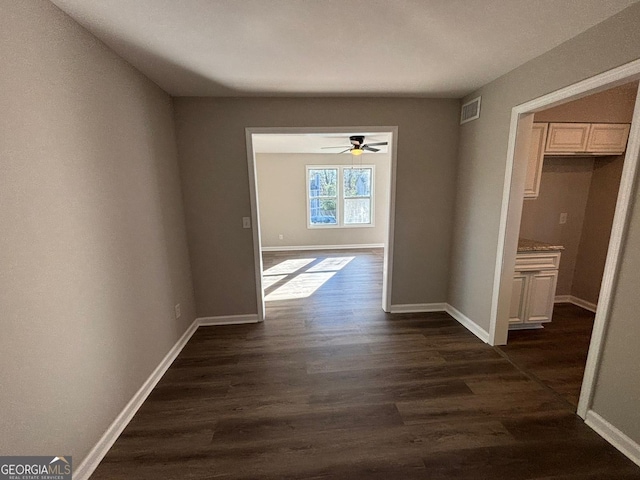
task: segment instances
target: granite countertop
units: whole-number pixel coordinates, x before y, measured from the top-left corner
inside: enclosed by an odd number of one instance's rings
[[[564,247],[560,245],[554,245],[549,243],[532,240],[523,238],[519,238],[517,253],[525,252],[548,251],[557,251],[564,250]]]

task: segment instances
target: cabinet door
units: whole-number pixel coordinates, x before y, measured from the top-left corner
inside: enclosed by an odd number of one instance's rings
[[[528,161],[527,172],[524,195],[525,198],[537,198],[539,193],[540,182],[543,164],[544,152],[548,128],[548,124],[544,123],[534,123],[532,128],[531,139]]]
[[[630,128],[630,124],[592,124],[587,145],[587,151],[592,153],[609,154],[621,154],[625,151]]]
[[[509,324],[524,324],[526,313],[527,300],[528,280],[531,274],[522,274],[517,271],[514,275],[509,317]]]
[[[529,287],[529,305],[525,321],[527,323],[539,323],[550,322],[552,318],[556,287],[558,274],[557,270],[530,272]]]
[[[550,123],[545,150],[546,153],[564,154],[572,154],[578,152],[585,152],[591,124],[587,123]]]

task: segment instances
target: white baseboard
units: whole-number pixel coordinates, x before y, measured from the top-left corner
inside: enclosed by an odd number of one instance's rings
[[[73,473],[73,480],[85,480],[89,478],[130,421],[175,359],[198,328],[198,319],[194,321],[166,355],[112,423],[97,443]]]
[[[389,313],[420,313],[437,312],[441,312],[446,310],[446,303],[426,303],[424,304],[405,304],[391,305]]]
[[[489,333],[457,309],[449,304],[446,304],[446,312],[448,313],[455,319],[472,333],[485,343],[489,343]]]
[[[556,295],[554,299],[554,303],[572,303],[571,300],[572,296],[570,295]]]
[[[570,303],[585,309],[594,313],[595,313],[597,308],[597,304],[595,304],[571,295],[557,295],[554,300],[554,303]]]
[[[336,245],[318,245],[296,246],[283,246],[261,247],[263,252],[292,251],[324,250],[362,249],[375,248],[384,248],[384,243],[378,244],[358,244]]]
[[[257,313],[248,315],[238,315],[197,318],[174,345],[113,422],[97,443],[74,472],[73,480],[87,480],[94,471],[116,441],[156,385],[195,332],[201,326],[255,323],[259,322]]]
[[[586,416],[585,423],[632,461],[640,467],[640,445],[626,435],[621,431],[592,410],[589,410]]]
[[[489,340],[489,333],[483,329],[461,312],[454,307],[447,303],[429,303],[427,304],[406,304],[392,305],[389,313],[411,313],[446,312],[462,325],[475,335],[486,344]]]
[[[257,314],[249,314],[245,315],[216,316],[212,317],[201,317],[196,319],[198,326],[230,325],[243,324],[254,323],[258,323],[259,319]]]

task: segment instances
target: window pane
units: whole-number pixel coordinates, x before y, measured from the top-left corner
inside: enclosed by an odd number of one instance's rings
[[[362,198],[346,199],[345,197],[344,204],[344,224],[371,224],[371,200],[368,198]]]
[[[309,194],[310,198],[317,197],[333,197],[337,196],[337,181],[338,169],[309,169]]]
[[[324,224],[328,225],[337,224],[337,213],[336,209],[337,203],[335,199],[317,198],[310,198],[310,221],[312,225],[320,225]]]
[[[343,170],[344,188],[344,197],[367,197],[371,195],[371,174],[372,172],[370,168],[351,168]]]

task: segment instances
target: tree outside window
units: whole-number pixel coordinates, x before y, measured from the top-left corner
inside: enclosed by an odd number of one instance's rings
[[[373,174],[373,166],[349,167],[324,167],[307,166],[308,201],[308,227],[335,227],[372,226],[373,198],[372,194]]]

